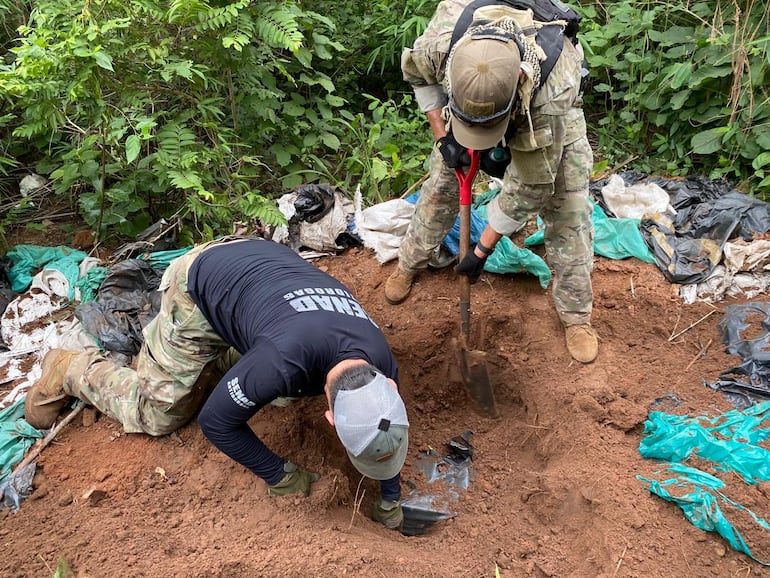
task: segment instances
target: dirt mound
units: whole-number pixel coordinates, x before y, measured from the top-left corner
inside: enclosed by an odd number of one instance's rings
[[[678,399],[674,413],[711,414],[732,408],[725,398],[702,384],[737,362],[723,351],[716,326],[722,315],[705,316],[713,309],[706,304],[684,305],[656,268],[636,261],[596,260],[594,323],[601,338],[599,360],[585,367],[570,360],[550,297],[531,276],[484,275],[472,290],[472,323],[480,349],[487,350],[501,418],[493,421],[473,413],[459,380],[451,341],[460,333],[457,281],[451,269],[422,273],[408,302],[395,308],[385,302],[381,289],[394,264],[380,266],[369,250],[350,250],[343,255],[319,260],[316,264],[348,285],[389,338],[400,365],[401,387],[410,415],[410,451],[403,474],[405,492],[431,490],[420,462],[426,451],[445,452],[447,440],[471,430],[474,449],[470,486],[448,503],[453,517],[434,526],[428,534],[408,537],[385,529],[367,519],[377,487],[356,473],[323,416],[323,399],[305,399],[285,409],[266,408],[250,424],[271,448],[323,476],[309,498],[269,498],[262,482],[212,447],[194,423],[164,438],[122,434],[119,425],[103,417],[88,427],[75,420],[39,458],[35,491],[18,512],[0,511],[5,555],[0,562],[0,575],[12,577],[52,576],[59,559],[67,560],[75,577],[191,577],[320,576],[494,576],[497,568],[501,576],[722,576],[761,573],[763,567],[731,549],[721,537],[694,528],[677,507],[650,494],[635,476],[652,474],[660,465],[641,458],[638,448],[645,419],[656,399]]]

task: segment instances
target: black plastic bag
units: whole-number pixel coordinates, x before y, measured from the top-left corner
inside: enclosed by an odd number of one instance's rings
[[[315,223],[324,217],[331,209],[335,202],[334,190],[331,186],[324,184],[310,184],[297,187],[292,191],[297,194],[294,204],[297,218],[301,221],[309,223]]]
[[[163,274],[144,261],[136,259],[128,259],[112,266],[109,273],[100,286],[95,302],[80,303],[75,310],[75,315],[81,322],[85,330],[96,338],[98,342],[105,350],[117,352],[129,356],[137,355],[143,342],[142,329],[159,313],[161,293],[157,290]]]
[[[654,253],[659,269],[671,283],[688,284],[701,282],[709,277],[722,258],[722,250],[726,241],[739,237],[747,241],[770,230],[770,204],[736,190],[728,182],[711,180],[699,175],[681,179],[668,179],[661,177],[650,177],[634,170],[620,174],[627,186],[643,182],[657,184],[668,193],[676,215],[670,218],[665,215],[650,215],[642,219],[640,227],[643,237]],[[612,216],[600,192],[607,180],[603,179],[591,184],[590,191],[604,211]]]
[[[770,399],[770,302],[757,302],[745,304],[726,306],[723,319],[717,325],[727,352],[739,356],[743,362],[739,365],[721,372],[717,380],[706,385],[737,398],[741,401],[740,405],[751,405],[752,398]]]

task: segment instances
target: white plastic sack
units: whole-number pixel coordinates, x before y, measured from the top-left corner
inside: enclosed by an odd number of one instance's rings
[[[349,216],[353,216],[354,210],[352,201],[335,190],[334,196],[335,200],[334,204],[327,214],[315,223],[300,222],[300,245],[319,251],[333,252],[346,248],[336,243],[337,238],[348,230]]]
[[[670,204],[670,198],[667,192],[655,183],[643,183],[627,186],[621,177],[616,174],[610,177],[607,183],[602,189],[602,196],[607,206],[617,218],[630,218],[641,219],[646,213],[662,213],[677,214]]]
[[[770,291],[770,240],[758,240],[748,243],[740,239],[733,242],[726,243],[723,250],[724,258],[724,264],[718,266],[708,278],[701,283],[683,286],[680,290],[680,295],[685,303],[690,304],[699,299],[710,302],[722,301],[725,297],[750,299]]]
[[[723,250],[724,254],[724,261],[727,269],[733,271],[770,272],[770,240],[756,240],[749,243],[742,240],[726,243]]]
[[[357,233],[366,247],[374,250],[376,258],[381,264],[397,258],[402,238],[405,234],[415,208],[413,204],[403,199],[395,199],[372,206],[359,212],[356,219]]]

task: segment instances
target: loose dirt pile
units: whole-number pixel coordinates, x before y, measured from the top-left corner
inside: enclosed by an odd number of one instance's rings
[[[252,419],[252,426],[272,449],[323,475],[309,498],[269,498],[261,481],[214,449],[193,423],[164,438],[122,434],[119,425],[103,417],[88,427],[76,419],[39,458],[34,492],[18,512],[0,511],[3,551],[0,575],[11,577],[51,577],[60,558],[68,561],[74,577],[242,577],[305,576],[460,577],[499,576],[597,577],[746,576],[763,573],[763,567],[731,549],[720,536],[695,529],[676,506],[650,494],[635,476],[651,476],[660,465],[639,455],[644,422],[655,401],[679,399],[665,408],[674,413],[713,415],[732,408],[726,398],[702,385],[739,361],[724,352],[716,327],[721,317],[707,304],[684,305],[656,268],[637,261],[596,260],[594,323],[601,338],[599,359],[587,367],[571,362],[550,297],[531,276],[485,275],[472,289],[472,325],[478,333],[478,348],[486,350],[501,418],[489,421],[474,413],[459,382],[451,340],[460,333],[456,276],[450,269],[423,273],[407,302],[396,308],[385,303],[381,287],[394,265],[379,266],[370,250],[353,250],[316,263],[348,285],[388,336],[401,367],[401,387],[411,417],[410,452],[403,474],[405,493],[430,491],[420,460],[425,451],[445,452],[447,441],[469,430],[474,448],[470,487],[449,504],[455,517],[437,524],[425,535],[408,537],[385,529],[367,519],[377,487],[356,473],[323,416],[323,399],[303,400],[286,409],[267,408]],[[751,506],[767,517],[767,500]],[[758,555],[769,552],[768,544],[754,544]]]

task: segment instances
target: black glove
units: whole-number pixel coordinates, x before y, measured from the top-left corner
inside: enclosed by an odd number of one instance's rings
[[[446,165],[450,168],[458,168],[468,166],[472,163],[470,157],[466,148],[459,144],[455,139],[451,132],[436,141],[436,145],[443,158]]]
[[[475,283],[479,278],[483,270],[487,257],[488,256],[478,257],[475,253],[475,244],[467,253],[463,259],[456,265],[454,270],[458,274],[468,276],[471,284]]]
[[[508,147],[497,146],[481,152],[480,159],[480,167],[487,175],[498,178],[503,178],[506,169],[511,161],[511,154]]]

